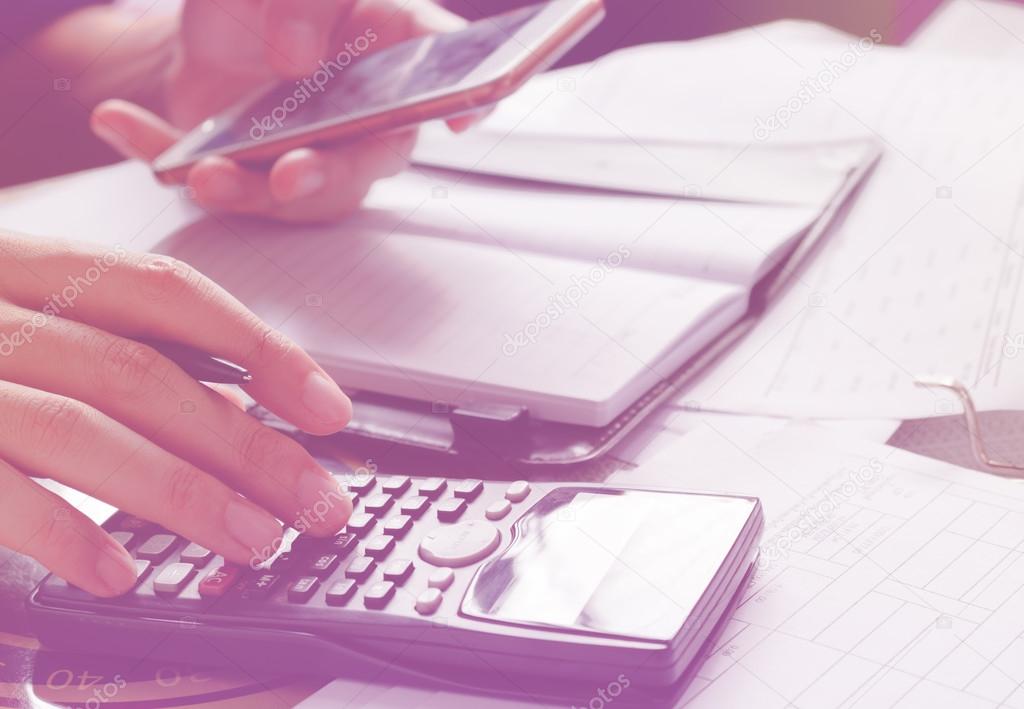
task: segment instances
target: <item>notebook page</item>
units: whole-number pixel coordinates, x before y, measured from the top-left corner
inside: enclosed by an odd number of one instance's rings
[[[285,236],[281,229],[247,221],[205,220],[160,243],[157,249],[188,261],[228,289],[262,317],[304,346],[344,386],[454,405],[493,403],[525,404],[539,418],[591,425],[603,425],[739,318],[746,309],[746,290],[737,286],[632,269],[627,251],[616,251],[601,262],[538,256],[527,261],[507,249],[411,234],[353,227],[312,229]]]
[[[594,260],[603,257],[624,244],[631,251],[630,266],[752,286],[817,219],[823,206],[743,204],[604,193],[475,177],[458,177],[443,171],[413,170],[382,182],[373,188],[357,220],[387,231],[401,223],[421,233],[542,254]],[[411,216],[408,205],[419,205]]]

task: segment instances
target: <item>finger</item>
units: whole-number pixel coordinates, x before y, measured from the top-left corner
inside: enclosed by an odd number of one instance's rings
[[[281,526],[271,515],[192,465],[164,451],[131,430],[78,401],[7,382],[0,382],[0,456],[28,474],[42,474],[174,531],[242,565],[270,557],[282,536]]]
[[[188,180],[197,201],[206,208],[220,211],[267,216],[292,222],[320,222],[336,220],[349,214],[357,208],[373,183],[378,179],[396,174],[408,165],[416,134],[415,128],[382,135],[372,135],[360,141],[322,148],[305,148],[291,151],[277,160],[268,173],[251,170],[223,157],[206,158],[192,168]]]
[[[493,112],[495,106],[490,106],[468,113],[449,118],[446,122],[450,130],[456,133],[461,133],[485,119]]]
[[[63,579],[97,596],[110,597],[127,592],[134,586],[136,579],[135,567],[131,557],[113,538],[62,499],[34,482],[4,461],[0,461],[0,519],[0,545],[32,557]]]
[[[299,149],[282,156],[273,166],[269,175],[270,190],[279,205],[286,206],[279,213],[293,216],[305,215],[330,219],[343,216],[356,208],[376,180],[397,174],[408,166],[416,135],[414,128],[383,135],[372,135],[359,142],[318,149]]]
[[[218,383],[203,383],[207,388],[223,397],[230,403],[244,412],[247,408],[243,393],[235,386]]]
[[[56,318],[34,332],[31,342],[10,351],[0,362],[0,378],[84,402],[149,439],[159,447],[213,475],[292,526],[299,520],[311,532],[320,536],[336,532],[346,523],[352,508],[332,476],[296,441],[260,423],[217,393],[200,384],[152,348],[73,321]],[[8,305],[0,307],[0,331],[6,335],[27,329],[34,312]]]
[[[151,162],[175,143],[181,136],[181,132],[174,128],[157,116],[137,105],[122,100],[112,99],[99,104],[92,112],[90,124],[94,133],[125,157],[139,159],[147,163]]]
[[[264,13],[264,35],[267,39],[267,58],[271,67],[284,77],[298,78],[326,68],[320,64],[321,60],[329,68],[333,59],[341,69],[362,54],[386,47],[398,41],[431,33],[452,31],[465,25],[465,21],[430,1],[418,0],[374,0],[370,3],[351,0],[268,0]]]
[[[10,300],[33,310],[43,308],[125,337],[180,342],[238,364],[253,374],[253,381],[244,388],[252,397],[285,420],[312,434],[328,434],[344,428],[351,416],[351,402],[325,372],[299,346],[267,325],[218,285],[188,265],[170,257],[130,253],[119,247],[106,252],[83,245],[11,236],[3,240],[6,253],[0,252],[1,289]]]
[[[263,18],[264,35],[267,39],[267,59],[272,68],[284,77],[297,78],[311,73],[318,68],[318,62],[328,55],[328,45],[335,27],[349,14],[354,0],[267,0]]]
[[[360,36],[370,39],[370,51],[376,51],[406,39],[437,33],[452,32],[466,27],[466,20],[447,10],[431,0],[358,0],[350,13],[348,22],[340,28],[340,37],[358,49],[357,42]]]

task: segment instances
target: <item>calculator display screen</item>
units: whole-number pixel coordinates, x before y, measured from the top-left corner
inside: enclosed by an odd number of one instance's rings
[[[754,502],[746,499],[643,491],[560,488],[546,496],[516,524],[516,538],[504,554],[482,566],[462,605],[463,614],[485,620],[548,627],[664,642],[670,641],[697,607],[740,535],[753,510]]]

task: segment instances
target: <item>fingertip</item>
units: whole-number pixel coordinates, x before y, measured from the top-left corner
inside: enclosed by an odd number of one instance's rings
[[[282,203],[286,203],[313,196],[323,190],[327,182],[327,168],[324,158],[316,151],[307,147],[289,152],[277,160],[271,170],[269,177],[270,190],[273,197]]]
[[[124,156],[150,161],[176,142],[181,134],[157,116],[137,105],[120,99],[109,99],[96,106],[90,115],[90,127],[94,134]]]
[[[335,534],[348,522],[353,510],[351,498],[334,477],[321,468],[314,474],[308,474],[300,483],[299,494],[305,505],[294,526],[301,527],[311,536],[323,537]]]
[[[244,196],[244,187],[240,168],[231,160],[221,157],[208,157],[198,162],[189,172],[187,182],[199,204],[212,207],[228,207],[242,200]]]
[[[120,545],[112,540],[100,551],[96,564],[96,573],[103,587],[91,591],[105,597],[112,597],[122,595],[133,588],[137,580],[137,576],[135,564],[128,552]]]
[[[308,411],[310,424],[302,427],[309,433],[316,435],[329,435],[342,430],[352,418],[352,403],[349,398],[333,380],[321,371],[313,371],[306,377],[300,398]]]

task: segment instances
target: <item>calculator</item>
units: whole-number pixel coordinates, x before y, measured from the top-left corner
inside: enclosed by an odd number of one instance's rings
[[[669,687],[693,672],[716,629],[723,625],[755,562],[764,517],[757,498],[592,484],[488,481],[352,473],[338,476],[355,502],[348,525],[334,537],[315,538],[290,531],[274,556],[253,569],[231,565],[210,551],[137,517],[115,512],[104,525],[136,559],[139,580],[132,593],[113,599],[100,599],[50,574],[28,599],[30,617],[43,644],[58,649],[229,666],[254,674],[273,670],[335,676],[365,671],[480,687],[496,685],[550,695],[552,687],[601,686],[624,675],[632,686]]]

